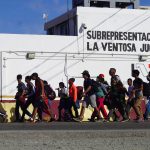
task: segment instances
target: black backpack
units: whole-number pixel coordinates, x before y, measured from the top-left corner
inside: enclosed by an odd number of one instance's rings
[[[82,99],[83,91],[83,87],[81,86],[77,86],[77,99],[80,100]]]
[[[98,82],[97,82],[93,79],[91,79],[92,83],[92,87],[95,93],[99,92],[99,88],[100,86]]]
[[[51,100],[54,100],[56,98],[56,94],[54,90],[48,85],[45,85],[44,88],[46,96]]]
[[[150,96],[150,83],[143,82],[143,95],[146,96]]]

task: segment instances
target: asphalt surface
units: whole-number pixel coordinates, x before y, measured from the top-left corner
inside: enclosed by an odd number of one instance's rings
[[[146,121],[138,123],[135,121],[131,121],[127,122],[81,122],[83,123],[77,122],[52,122],[44,123],[46,122],[34,123],[1,123],[0,126],[0,131],[3,130],[3,131],[6,130],[134,130],[139,130],[144,129],[142,130],[149,129],[150,129],[150,121]]]
[[[40,123],[0,123],[0,150],[58,150],[150,150],[150,121],[147,121],[138,123],[131,121],[133,122],[123,122],[125,123],[115,122],[112,123],[108,122],[103,123],[99,122],[94,123],[90,122],[84,122],[80,123],[76,122],[62,122]]]

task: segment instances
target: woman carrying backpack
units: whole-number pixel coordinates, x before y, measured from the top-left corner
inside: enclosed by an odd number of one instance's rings
[[[104,118],[105,119],[107,119],[107,114],[106,110],[104,106],[104,102],[103,104],[105,97],[105,96],[101,86],[99,82],[99,75],[96,79],[95,84],[98,84],[94,86],[97,86],[96,99],[97,106],[100,111],[101,111]],[[91,117],[90,121],[94,122],[95,120],[93,119],[97,116],[96,115],[95,111],[94,111]]]

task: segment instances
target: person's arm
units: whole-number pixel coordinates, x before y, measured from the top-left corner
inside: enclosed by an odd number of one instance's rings
[[[32,85],[32,82],[30,86],[32,87],[32,90],[30,94],[26,96],[29,97],[27,98],[34,96],[35,92],[35,89],[33,83]]]
[[[41,97],[44,98],[45,96],[44,88],[44,84],[42,80],[40,80],[41,88],[42,94],[41,92]]]
[[[141,83],[141,86],[137,88],[132,89],[135,91],[143,91],[143,83]]]
[[[24,96],[26,93],[26,85],[25,87],[24,83],[22,83],[22,88],[23,92],[22,92],[21,96]]]
[[[92,86],[88,86],[88,88],[84,91],[83,96],[84,96],[91,90]]]
[[[73,92],[73,99],[75,103],[77,99],[77,89],[74,85]]]

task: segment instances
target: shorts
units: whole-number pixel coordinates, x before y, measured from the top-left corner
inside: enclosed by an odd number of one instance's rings
[[[81,105],[85,108],[87,108],[90,104],[92,108],[96,108],[97,107],[96,100],[96,95],[94,94],[90,96],[86,96],[83,101],[83,105]]]

